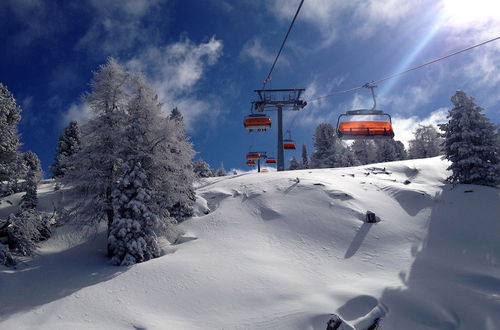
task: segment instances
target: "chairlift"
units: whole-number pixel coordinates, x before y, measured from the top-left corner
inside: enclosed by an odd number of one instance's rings
[[[277,164],[277,160],[276,159],[271,157],[272,158],[267,158],[265,162],[267,164]]]
[[[249,160],[253,160],[261,158],[261,154],[257,152],[248,152],[246,155],[246,159]]]
[[[252,159],[246,161],[246,165],[251,166],[255,166],[256,164],[255,160],[250,160]]]
[[[372,109],[361,109],[348,111],[338,117],[337,126],[337,134],[340,139],[344,140],[367,139],[379,139],[377,138],[392,139],[394,136],[394,132],[392,126],[392,120],[390,115],[380,110],[376,110],[376,102],[374,90],[376,86],[371,84],[365,84],[363,87],[370,89],[372,94],[374,104]]]
[[[266,173],[270,171],[266,168],[262,168],[264,169],[261,169],[260,173],[261,172],[262,173]]]
[[[286,150],[294,150],[296,149],[296,145],[294,141],[291,138],[291,133],[288,129],[287,134],[288,132],[288,139],[284,139],[283,142],[283,148]]]
[[[271,128],[271,124],[272,122],[270,117],[263,113],[253,113],[247,116],[246,116],[243,123],[246,130],[247,129],[250,133],[254,130],[260,131],[264,132]]]

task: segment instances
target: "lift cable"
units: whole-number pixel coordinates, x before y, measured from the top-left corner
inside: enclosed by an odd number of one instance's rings
[[[304,0],[301,0],[301,3],[300,3],[287,32],[282,43],[277,55],[266,78],[263,82],[262,90],[263,89],[264,89],[266,84],[270,81],[272,72],[279,57],[281,53],[287,39],[296,19],[303,4]]]
[[[420,65],[410,68],[404,71],[393,74],[372,82],[359,86],[344,90],[337,91],[329,94],[310,99],[306,102],[313,102],[325,98],[337,95],[354,91],[364,88],[366,88],[396,77],[418,69],[437,62],[459,54],[473,49],[489,43],[500,39],[500,36],[494,38],[472,46],[441,57],[430,61]]]

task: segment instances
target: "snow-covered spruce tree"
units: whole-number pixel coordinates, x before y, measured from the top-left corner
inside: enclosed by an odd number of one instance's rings
[[[37,187],[42,177],[42,173],[40,161],[37,155],[30,151],[28,151],[24,153],[23,152],[22,157],[23,163],[26,169],[26,194],[22,197],[21,202],[21,209],[36,209],[38,202],[37,191]]]
[[[65,129],[63,133],[60,137],[58,141],[58,145],[56,151],[56,155],[55,159],[54,164],[50,166],[50,170],[53,178],[58,178],[64,176],[71,164],[69,161],[70,157],[78,152],[80,145],[81,136],[81,132],[77,122],[72,120]]]
[[[16,261],[14,257],[8,248],[8,247],[0,243],[0,265],[4,265],[8,267],[11,267],[16,265]]]
[[[37,247],[36,243],[50,237],[51,233],[49,217],[42,215],[36,208],[38,203],[37,192],[37,187],[42,175],[39,159],[35,153],[28,151],[22,155],[23,162],[26,169],[26,194],[21,198],[20,209],[16,214],[11,214],[8,219],[9,224],[7,228],[8,242],[9,248],[22,255],[32,255]]]
[[[300,166],[298,162],[295,157],[296,156],[292,156],[289,162],[289,166],[288,170],[296,170],[300,169]]]
[[[226,170],[225,170],[223,162],[221,162],[221,164],[219,168],[215,171],[215,176],[219,177],[226,176],[227,174]]]
[[[376,148],[375,143],[371,140],[358,139],[353,142],[351,149],[356,157],[362,165],[366,164],[370,164],[376,162],[377,156],[377,152]]]
[[[111,263],[118,265],[130,265],[158,257],[160,255],[160,251],[156,229],[160,227],[162,221],[158,215],[152,212],[148,204],[152,203],[151,192],[151,187],[149,187],[148,176],[139,159],[145,159],[147,156],[138,154],[130,156],[129,160],[122,165],[124,172],[123,177],[113,192],[114,219],[109,230],[108,243],[112,258]]]
[[[406,159],[406,151],[402,142],[390,139],[378,139],[380,140],[375,140],[375,144],[377,148],[377,153],[376,157],[375,162],[388,162],[402,160]]]
[[[439,135],[438,130],[431,125],[419,125],[413,133],[415,138],[409,141],[409,146],[408,153],[410,159],[425,158],[433,157],[437,156],[441,153],[441,149],[442,139]]]
[[[309,167],[309,162],[307,148],[305,144],[302,144],[302,148],[301,157],[302,157],[300,167],[303,169],[308,169]]]
[[[443,132],[441,135],[444,139],[443,148],[445,158],[453,163],[447,169],[452,171],[452,175],[447,178],[448,182],[455,184],[475,184],[491,186],[497,186],[500,182],[500,172],[499,159],[495,145],[495,141],[494,126],[486,116],[482,113],[483,109],[474,103],[474,99],[470,97],[463,91],[458,91],[452,96],[451,101],[454,106],[449,112],[448,117],[448,122],[439,126]]]
[[[182,116],[176,107],[171,112],[169,120],[167,120],[166,129],[172,134],[169,134],[167,157],[169,160],[168,166],[170,178],[170,183],[168,193],[170,201],[168,208],[171,216],[180,221],[193,215],[193,206],[196,199],[193,184],[196,177],[193,169],[192,160],[195,154],[188,137],[186,136],[184,122]]]
[[[201,158],[193,162],[193,170],[195,174],[198,178],[205,178],[212,177],[213,175],[212,171],[210,168],[209,164],[204,161],[205,160],[201,159]]]
[[[169,156],[170,144],[175,137],[175,131],[170,130],[170,119],[164,118],[161,113],[161,107],[153,90],[140,75],[135,75],[134,79],[133,96],[128,106],[129,124],[125,135],[126,145],[123,154],[127,159],[122,166],[121,176],[116,187],[113,191],[113,201],[114,219],[110,227],[108,241],[112,262],[116,264],[129,265],[160,256],[160,249],[158,243],[158,237],[164,235],[171,241],[175,240],[175,219],[171,218],[168,209],[171,203],[172,184],[171,180],[174,174],[170,170],[170,164],[172,160]]]
[[[20,144],[17,129],[17,125],[20,120],[21,116],[20,117],[21,110],[10,91],[4,85],[0,83],[0,196],[6,195],[15,192],[12,190],[19,177],[19,148]]]
[[[66,161],[72,165],[61,179],[63,184],[73,187],[69,194],[75,206],[70,212],[74,219],[81,224],[95,226],[103,220],[107,220],[109,228],[113,220],[112,191],[117,178],[121,177],[121,161],[124,148],[124,129],[127,122],[126,113],[126,107],[129,97],[126,91],[130,80],[128,75],[114,59],[109,59],[105,65],[101,65],[98,71],[94,73],[91,83],[91,92],[86,94],[83,99],[90,109],[92,116],[86,124],[82,126],[82,133],[79,151],[71,156]]]
[[[359,164],[351,150],[344,145],[341,140],[337,137],[335,128],[330,123],[322,123],[316,127],[315,133],[313,137],[315,150],[311,157],[310,168],[348,167]]]

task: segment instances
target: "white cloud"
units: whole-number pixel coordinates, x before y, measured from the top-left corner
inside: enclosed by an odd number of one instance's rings
[[[404,117],[394,116],[392,119],[392,123],[395,134],[395,140],[398,140],[404,143],[406,148],[408,148],[408,141],[414,138],[413,133],[419,125],[431,125],[438,128],[437,124],[444,123],[448,120],[446,118],[449,109],[445,108],[441,108],[431,112],[428,116],[424,118],[420,118],[416,116],[408,117]]]
[[[164,110],[169,111],[176,105],[182,113],[188,130],[193,129],[196,121],[205,114],[210,116],[212,120],[217,117],[220,108],[216,98],[201,100],[195,96],[194,91],[195,86],[201,79],[208,67],[215,65],[222,54],[223,45],[222,41],[212,37],[208,42],[197,44],[186,38],[180,41],[164,47],[151,47],[143,53],[127,61],[125,65],[129,70],[144,72],[158,93],[160,101],[165,104]]]
[[[76,48],[79,50],[86,50],[90,52],[97,52],[107,54],[115,54],[120,51],[129,49],[154,38],[155,33],[144,24],[144,20],[149,17],[148,15],[156,9],[160,2],[156,0],[124,0],[120,1],[106,0],[91,0],[90,5],[93,10],[93,19],[91,25],[83,36],[78,42]]]
[[[254,38],[245,44],[242,49],[240,53],[240,57],[244,59],[250,59],[254,61],[259,69],[262,65],[269,65],[273,63],[275,56],[270,51],[266,49],[262,46],[262,42],[260,38]],[[280,57],[281,62],[286,62],[286,57]]]
[[[398,0],[369,0],[367,1],[356,1],[353,15],[356,27],[354,30],[356,34],[366,37],[371,37],[380,27],[391,27],[396,25],[402,21],[409,13],[414,12],[418,1],[414,0],[408,0],[404,1]]]
[[[91,109],[84,103],[83,103],[77,102],[79,103],[74,103],[70,105],[70,107],[66,113],[62,116],[62,121],[61,119],[60,125],[64,127],[65,126],[71,121],[73,120],[77,121],[80,125],[86,123],[91,116]]]
[[[303,20],[315,26],[321,33],[323,41],[320,48],[330,46],[337,38],[340,27],[340,19],[348,10],[352,5],[352,1],[336,0],[318,0],[314,1],[305,1],[297,19],[296,24],[299,24]],[[298,2],[286,0],[278,0],[276,1],[269,2],[269,8],[278,18],[287,22],[290,22],[297,9]]]
[[[300,13],[298,20],[303,20],[314,26],[321,32],[322,38],[322,42],[319,48],[329,47],[341,35],[345,37],[353,34],[358,37],[369,37],[382,27],[392,27],[403,21],[409,14],[413,12],[420,1],[416,0],[409,0],[405,1],[397,0],[318,0],[314,1],[305,1]],[[280,0],[269,2],[270,11],[276,15],[279,19],[290,21],[295,13],[297,8],[297,3],[286,0]]]

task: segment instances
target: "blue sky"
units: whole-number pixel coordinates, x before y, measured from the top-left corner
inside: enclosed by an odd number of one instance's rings
[[[219,0],[121,0],[56,1],[6,0],[0,2],[0,81],[10,89],[23,110],[20,131],[24,150],[32,150],[39,155],[45,171],[52,162],[57,139],[70,119],[84,121],[89,113],[79,97],[86,91],[93,72],[111,55],[129,70],[144,72],[157,91],[166,111],[177,105],[183,114],[195,149],[215,169],[223,161],[226,169],[245,168],[244,157],[250,146],[276,156],[276,131],[249,134],[243,129],[242,121],[255,97],[253,90],[260,88],[300,1],[284,0],[267,1],[249,0],[229,1]],[[360,1],[306,0],[267,88],[306,88],[305,100],[363,84],[500,35],[500,4],[494,0],[418,0],[366,0]],[[500,40],[381,84],[377,89],[378,107],[393,116],[396,138],[405,142],[411,138],[411,132],[419,123],[434,124],[444,120],[451,96],[457,88],[466,91],[495,123],[500,123]],[[368,89],[311,102],[303,111],[285,113],[285,129],[290,129],[298,145],[306,144],[311,154],[313,129],[321,122],[336,123],[337,116],[348,109],[372,106]],[[286,159],[300,156],[300,148],[294,152],[286,152]]]

